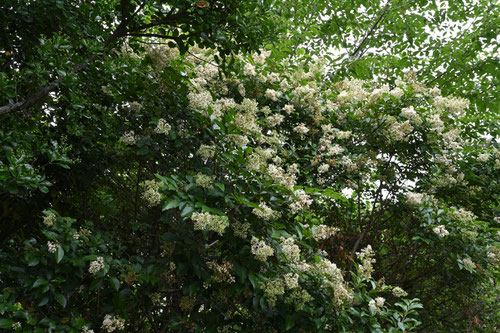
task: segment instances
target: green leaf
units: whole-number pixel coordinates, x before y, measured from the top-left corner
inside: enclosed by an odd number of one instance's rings
[[[178,200],[174,199],[168,199],[164,204],[162,211],[164,211],[169,210],[169,209],[178,207],[180,203]]]
[[[120,281],[115,277],[113,276],[109,278],[111,285],[114,289],[116,291],[118,291],[120,287]]]
[[[66,307],[67,303],[66,297],[63,295],[59,293],[57,293],[56,295],[55,293],[55,298],[58,303],[64,308]]]
[[[46,295],[38,304],[38,306],[43,306],[47,304],[49,299],[48,295],[47,297]]]
[[[13,325],[14,321],[10,319],[2,319],[4,318],[0,319],[0,328],[8,329],[12,328],[12,323]]]
[[[185,206],[181,213],[181,217],[185,217],[186,216],[192,212],[194,211],[194,207],[190,206],[186,206],[186,208]]]
[[[287,331],[294,327],[295,325],[295,320],[293,316],[286,316],[285,319],[285,330]]]
[[[59,245],[59,246],[56,252],[56,262],[58,263],[62,260],[64,256],[64,252],[63,248]]]
[[[42,285],[46,285],[48,282],[47,280],[39,278],[39,279],[36,280],[33,285],[32,288],[35,288]]]

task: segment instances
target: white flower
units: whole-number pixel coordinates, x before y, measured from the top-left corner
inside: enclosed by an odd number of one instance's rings
[[[162,134],[168,134],[171,129],[171,125],[167,123],[165,119],[161,118],[162,119],[159,119],[158,123],[155,129],[154,130],[155,133]]]
[[[299,134],[303,137],[310,131],[308,127],[303,123],[301,123],[295,127],[294,128],[293,130]]]
[[[47,242],[48,250],[51,253],[55,253],[57,250],[59,246],[59,244],[54,242],[49,241]]]
[[[207,212],[203,213],[193,213],[191,217],[194,222],[194,230],[208,230],[213,231],[221,235],[222,235],[225,229],[229,225],[228,218],[225,216],[213,215]]]
[[[283,253],[288,261],[294,263],[294,262],[298,262],[300,259],[300,249],[295,243],[293,238],[283,238],[282,236],[280,245],[283,252]]]
[[[51,213],[43,218],[43,222],[47,227],[53,226],[57,219],[54,213],[51,212]]]
[[[291,114],[294,110],[295,112],[294,106],[290,104],[286,104],[283,108],[283,109],[287,114]]]
[[[137,139],[137,138],[134,133],[134,131],[131,131],[124,133],[120,139],[120,141],[124,143],[125,144],[132,145],[136,143]]]
[[[433,227],[433,232],[437,234],[438,236],[442,238],[448,236],[449,234],[450,233],[446,230],[444,225],[440,225],[434,228]]]
[[[408,293],[401,288],[399,287],[394,287],[392,290],[392,294],[396,297],[404,297],[408,295]]]
[[[266,244],[263,240],[260,240],[255,237],[252,237],[251,244],[251,250],[252,254],[254,254],[256,258],[257,259],[261,261],[267,261],[267,258],[274,255],[274,249]]]
[[[422,204],[423,200],[425,195],[420,193],[410,192],[406,193],[406,195],[407,200],[405,201],[410,205],[418,205]]]
[[[255,66],[249,63],[248,63],[244,66],[244,70],[243,71],[246,76],[256,76],[256,73]]]
[[[125,321],[117,316],[112,316],[108,314],[109,315],[106,315],[103,321],[101,328],[102,328],[108,332],[112,332],[120,330],[123,330],[125,327]]]
[[[90,263],[88,271],[92,274],[97,274],[100,270],[104,268],[104,258],[102,257],[98,257],[98,258]]]
[[[290,206],[292,210],[292,211],[297,212],[301,210],[309,208],[309,207],[313,201],[310,197],[310,196],[306,194],[304,190],[297,190],[293,192],[294,198],[294,199]]]
[[[269,207],[264,203],[261,203],[258,208],[254,208],[252,212],[252,213],[261,218],[268,221],[277,218],[280,214]]]
[[[491,155],[488,153],[483,153],[478,155],[478,161],[481,162],[487,162],[489,159]]]
[[[276,91],[271,89],[267,89],[265,93],[265,96],[273,101],[277,101],[280,95],[280,93]]]

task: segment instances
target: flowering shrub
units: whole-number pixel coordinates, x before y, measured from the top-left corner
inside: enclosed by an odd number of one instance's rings
[[[88,200],[73,193],[74,202],[65,202],[61,209],[45,210],[45,217],[38,216],[39,233],[28,240],[12,239],[10,248],[1,250],[1,312],[1,327],[49,329],[73,331],[154,331],[261,332],[298,331],[309,332],[354,331],[394,332],[447,325],[441,314],[471,313],[478,323],[494,322],[493,305],[484,304],[480,288],[491,290],[498,263],[497,203],[488,207],[477,201],[477,193],[488,190],[497,195],[500,152],[495,144],[469,134],[462,118],[469,103],[461,98],[440,95],[439,89],[424,87],[411,72],[389,85],[352,79],[337,82],[324,74],[322,62],[278,64],[266,60],[268,52],[237,60],[238,75],[226,76],[213,64],[213,53],[194,47],[183,57],[164,45],[125,51],[124,63],[140,67],[148,81],[137,85],[138,93],[104,91],[106,103],[95,107],[109,123],[110,131],[103,154],[112,156],[88,192],[91,212],[79,207]],[[458,293],[452,301],[447,298],[450,292]],[[151,98],[139,97],[146,90]]]

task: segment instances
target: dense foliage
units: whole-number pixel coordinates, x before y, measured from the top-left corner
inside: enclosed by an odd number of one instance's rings
[[[0,257],[0,328],[21,331],[96,332],[100,331],[161,332],[392,332],[411,331],[438,332],[493,331],[498,328],[499,207],[500,151],[498,145],[498,116],[493,103],[449,95],[462,93],[452,85],[425,86],[418,71],[401,71],[408,66],[403,57],[384,73],[393,54],[385,54],[382,68],[370,53],[350,56],[347,64],[330,56],[312,61],[315,48],[305,52],[304,45],[345,43],[323,19],[337,13],[344,31],[351,31],[353,43],[379,8],[406,8],[418,17],[433,9],[415,0],[407,5],[359,1],[326,6],[326,2],[297,2],[295,7],[272,1],[43,1],[5,1],[0,22],[7,27],[0,40],[3,51],[0,118],[0,196],[2,203]],[[473,48],[473,59],[484,61],[474,74],[486,73],[496,60]],[[491,85],[497,72],[482,79],[462,76],[470,98],[469,85],[477,81],[480,89]],[[491,26],[478,25],[477,39],[486,34],[492,44]],[[447,13],[459,21],[467,18],[461,9],[453,6]],[[356,22],[351,17],[351,10],[365,4]],[[407,43],[403,37],[394,40],[396,53]],[[477,18],[491,25],[495,11]],[[413,33],[424,41],[423,25]],[[473,5],[489,9],[489,1],[480,1]],[[429,73],[436,70],[431,59]]]

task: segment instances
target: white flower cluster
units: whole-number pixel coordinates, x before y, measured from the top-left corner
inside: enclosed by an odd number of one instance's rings
[[[20,322],[15,322],[13,323],[12,323],[11,327],[14,331],[15,330],[21,329],[22,326]]]
[[[226,261],[225,261],[221,264],[220,264],[215,261],[211,261],[207,263],[208,267],[214,271],[214,273],[213,277],[215,282],[223,282],[232,283],[236,282],[234,277],[231,273],[232,268],[232,264],[230,262]]]
[[[294,263],[298,262],[300,259],[300,249],[298,245],[296,245],[293,238],[283,238],[282,236],[281,240],[280,245],[282,251],[286,258],[289,262]]]
[[[309,207],[313,201],[310,197],[310,196],[306,194],[304,190],[300,189],[301,190],[295,190],[293,194],[294,198],[292,203],[290,204],[290,208],[291,208],[293,212],[297,212],[301,210],[309,208]]]
[[[235,145],[242,148],[246,147],[248,145],[249,141],[248,137],[244,135],[238,135],[235,134],[227,136],[229,137],[227,138]]]
[[[392,290],[392,294],[396,297],[405,297],[409,294],[401,288],[399,287],[394,287]]]
[[[302,138],[310,131],[308,127],[303,123],[300,123],[300,124],[293,128],[293,131],[299,134]]]
[[[171,129],[171,125],[164,119],[162,118],[158,120],[158,123],[155,129],[154,130],[155,133],[160,134],[168,134]]]
[[[456,115],[463,115],[464,110],[468,108],[470,103],[469,100],[462,98],[450,96],[445,97],[441,96],[437,96],[434,100],[434,105],[438,111],[448,110]]]
[[[129,108],[132,112],[136,113],[141,112],[139,111],[143,108],[142,104],[139,103],[134,101],[129,104]]]
[[[124,143],[125,144],[132,145],[136,143],[137,139],[137,138],[135,135],[134,131],[130,131],[125,133],[121,136],[120,141]]]
[[[251,242],[251,253],[255,255],[256,259],[260,260],[265,262],[269,256],[273,256],[274,254],[274,249],[268,245],[262,240],[260,240],[257,238],[253,236]]]
[[[270,127],[274,127],[280,124],[281,124],[284,119],[284,116],[280,114],[275,114],[268,117],[267,118],[267,123],[268,123]]]
[[[48,241],[47,243],[48,249],[49,252],[51,253],[55,253],[57,250],[59,246],[59,244],[55,242]]]
[[[386,300],[382,297],[378,297],[376,298],[369,301],[368,305],[374,312],[377,312],[381,310],[384,305],[385,301]]]
[[[409,106],[411,107],[403,108],[401,111],[401,115],[406,118],[410,120],[413,124],[418,125],[422,123],[422,119],[419,116],[415,110],[413,106]]]
[[[289,167],[288,172],[285,172],[282,167],[272,164],[268,164],[267,171],[272,179],[275,183],[283,186],[290,190],[292,190],[296,182],[296,178],[295,174],[299,171],[297,169],[291,166]]]
[[[206,145],[202,144],[199,148],[197,153],[204,159],[207,160],[215,155],[215,147],[213,146]]]
[[[250,225],[249,223],[245,223],[235,222],[231,224],[235,236],[242,238],[247,238],[249,229],[250,229]]]
[[[356,254],[360,260],[361,260],[362,264],[358,265],[358,269],[359,273],[367,278],[370,278],[374,270],[372,265],[377,261],[373,258],[375,255],[375,253],[372,248],[371,245],[367,245],[366,247],[359,252],[356,253]]]
[[[294,112],[295,110],[294,106],[290,104],[286,104],[283,108],[283,111],[288,114],[290,114]]]
[[[191,218],[194,222],[194,230],[208,230],[213,231],[221,235],[223,234],[225,229],[229,224],[228,218],[226,216],[214,215],[207,212],[203,213],[193,213]]]
[[[82,328],[81,333],[94,333],[94,330],[91,329],[86,326],[85,326],[83,327]]]
[[[450,217],[462,222],[472,222],[476,217],[472,212],[468,211],[463,208],[461,208],[457,210],[453,210],[449,212]]]
[[[438,236],[442,238],[448,236],[449,234],[449,233],[446,229],[444,225],[440,225],[434,228],[433,227],[433,232],[437,234]]]
[[[483,162],[483,163],[488,161],[491,155],[488,153],[481,153],[483,154],[479,154],[477,158],[479,162]]]
[[[471,270],[475,270],[477,267],[475,263],[469,258],[465,258],[464,260],[463,258],[463,263],[465,267]]]
[[[283,295],[285,292],[285,287],[282,279],[276,279],[274,280],[270,280],[263,283],[262,283],[261,287],[263,290],[266,296],[266,298],[270,306],[273,307],[276,305],[277,297]]]
[[[213,185],[215,178],[215,176],[209,176],[205,174],[201,173],[198,173],[195,180],[196,185],[200,186],[207,189],[211,189],[215,187]]]
[[[339,230],[338,228],[333,227],[321,224],[315,227],[313,233],[313,238],[318,241],[327,239],[335,235]]]
[[[422,204],[425,195],[421,193],[409,192],[407,193],[406,194],[406,200],[407,204],[412,205],[418,205]]]
[[[269,207],[264,203],[261,203],[258,208],[254,208],[252,212],[252,213],[261,218],[264,220],[269,221],[278,218],[280,214]]]
[[[408,140],[408,136],[413,130],[413,128],[408,119],[407,121],[401,122],[395,122],[389,127],[388,132],[388,137],[393,140],[396,141],[406,141]]]
[[[53,226],[57,219],[55,214],[51,212],[48,215],[43,218],[43,223],[48,227],[49,227]]]
[[[277,101],[280,96],[280,93],[272,89],[267,89],[265,93],[265,96],[273,101]]]
[[[120,318],[117,316],[112,316],[108,314],[107,314],[104,319],[101,328],[108,332],[112,332],[122,330],[125,328],[125,320]]]
[[[154,180],[147,180],[141,183],[141,187],[144,189],[142,194],[142,198],[147,202],[149,207],[153,207],[157,205],[161,202],[161,194],[159,193],[159,189],[161,185],[161,182]]]
[[[299,275],[295,273],[288,273],[284,275],[284,279],[285,285],[287,289],[294,289],[299,287],[299,281],[298,283],[299,277]]]
[[[88,271],[92,274],[97,274],[100,270],[104,268],[104,258],[102,257],[98,257],[98,258],[90,263]]]

